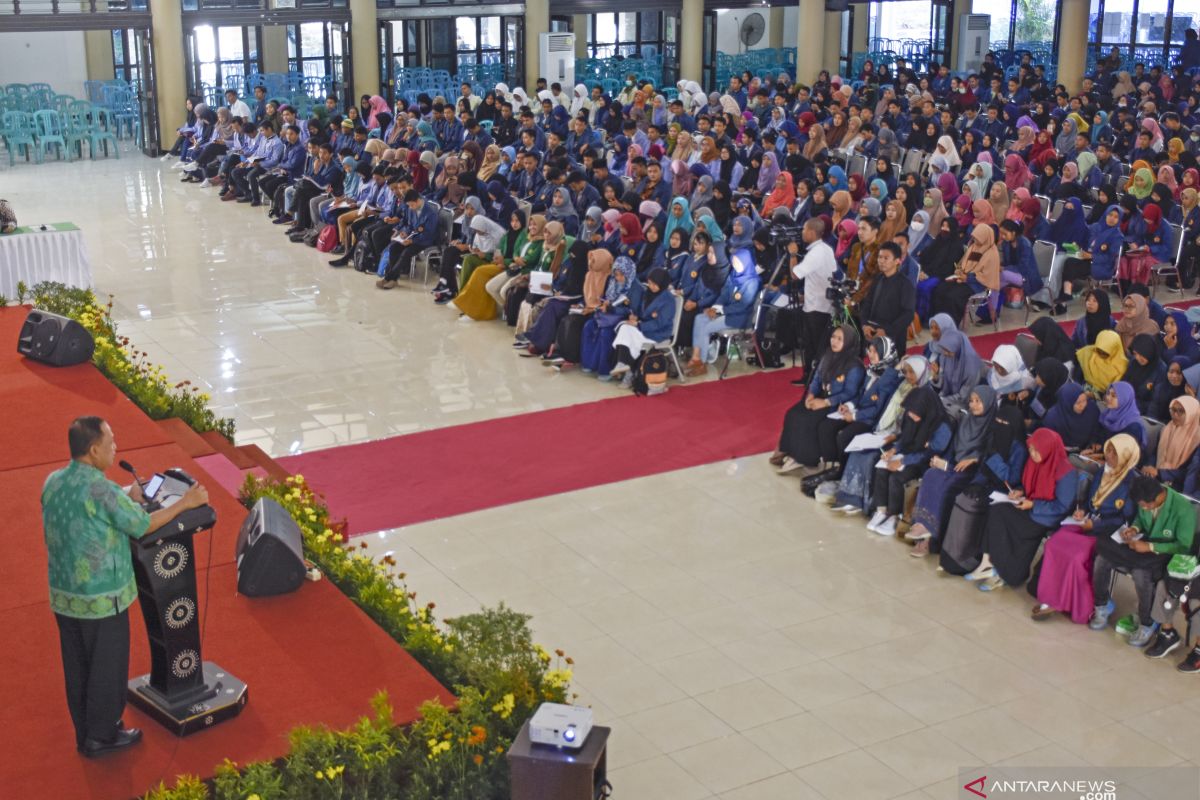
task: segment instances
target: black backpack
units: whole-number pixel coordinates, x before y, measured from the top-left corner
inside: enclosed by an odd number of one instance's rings
[[[665,393],[667,389],[668,372],[669,362],[666,354],[659,351],[651,351],[642,356],[634,372],[632,388],[636,395],[655,395]]]
[[[354,248],[352,256],[352,263],[355,270],[361,272],[376,272],[378,265],[379,255],[375,253],[370,242],[370,237],[365,236],[360,237]]]

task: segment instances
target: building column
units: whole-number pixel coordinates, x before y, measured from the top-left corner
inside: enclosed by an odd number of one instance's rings
[[[950,38],[949,57],[949,66],[952,72],[956,70],[958,61],[959,45],[959,22],[962,17],[973,13],[973,0],[954,0],[953,30],[947,32]]]
[[[575,37],[575,53],[577,59],[587,59],[589,53],[588,26],[589,14],[577,14],[572,16],[572,32]]]
[[[1075,93],[1079,91],[1086,68],[1086,36],[1080,34],[1088,29],[1089,15],[1089,0],[1061,0],[1059,26],[1061,33],[1058,43],[1058,58],[1057,83],[1063,84],[1068,92]]]
[[[160,134],[159,148],[163,150],[169,149],[174,142],[176,128],[184,119],[187,88],[181,8],[180,0],[150,0],[149,5],[152,16],[151,32],[154,54],[154,78]]]
[[[814,81],[823,67],[824,57],[825,24],[825,0],[799,0],[797,32],[797,70],[796,81],[809,86]]]
[[[769,10],[768,23],[768,47],[774,49],[780,49],[784,47],[784,19],[785,9],[781,6],[771,6]]]
[[[351,16],[351,55],[353,75],[353,98],[341,98],[344,104],[357,104],[356,98],[362,95],[375,95],[380,93],[380,52],[376,6],[375,0],[348,0]]]
[[[869,49],[869,27],[870,17],[868,4],[862,4],[853,8],[853,18],[851,47],[852,53],[866,53]],[[964,0],[969,4],[971,0]]]
[[[678,38],[679,68],[679,77],[683,80],[695,81],[703,85],[704,35],[704,0],[681,0],[680,29]]]
[[[527,0],[525,6],[525,88],[531,97],[535,94],[536,80],[541,77],[540,52],[540,35],[550,31],[549,8],[549,0]]]
[[[114,55],[111,30],[88,30],[84,32],[87,74],[87,79],[92,80],[110,80],[114,78]]]
[[[289,70],[286,26],[280,25],[266,25],[262,29],[263,63],[264,72],[271,73],[285,73]]]
[[[840,56],[842,49],[842,12],[825,12],[824,19],[823,54],[823,68],[829,71],[831,75],[840,73]]]

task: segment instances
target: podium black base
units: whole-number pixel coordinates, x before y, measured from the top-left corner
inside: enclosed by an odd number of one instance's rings
[[[149,673],[128,681],[128,701],[178,736],[183,737],[215,725],[237,716],[248,701],[248,686],[213,662],[205,661],[203,665],[204,688],[198,689],[193,696],[173,705],[162,695],[149,685]]]

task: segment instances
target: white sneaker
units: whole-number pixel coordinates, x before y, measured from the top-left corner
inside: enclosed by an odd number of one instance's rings
[[[180,170],[184,169],[188,166],[190,162],[179,161],[174,164],[170,167],[174,170]]]
[[[804,465],[789,456],[784,459],[783,464],[777,469],[777,474],[785,474],[802,468]]]
[[[205,178],[199,185],[199,188],[207,188],[212,185],[209,179]]]
[[[160,158],[160,162],[166,162],[175,157],[169,152],[165,154]]]
[[[882,536],[894,537],[896,533],[897,517],[891,516],[881,523],[872,529],[876,533]]]
[[[889,517],[885,509],[878,509],[867,524],[867,529],[873,531]]]
[[[186,164],[183,169],[190,172],[198,171],[201,169],[201,165],[197,162],[192,161]]]
[[[623,362],[617,362],[610,371],[610,373],[613,377],[617,377],[623,375],[630,370],[630,366]]]
[[[840,506],[838,506],[832,509],[832,513],[840,513],[849,516],[861,514],[862,510],[859,506],[852,504],[847,504]]]

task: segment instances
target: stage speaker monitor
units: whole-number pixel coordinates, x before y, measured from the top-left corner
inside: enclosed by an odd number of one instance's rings
[[[24,356],[56,366],[70,366],[89,361],[94,353],[95,345],[91,334],[76,320],[36,309],[29,312],[19,334],[17,349]]]
[[[305,578],[305,571],[300,530],[288,512],[273,499],[264,497],[259,499],[248,515],[239,532],[236,554],[238,577],[238,592],[248,596],[269,596],[297,590]]]

